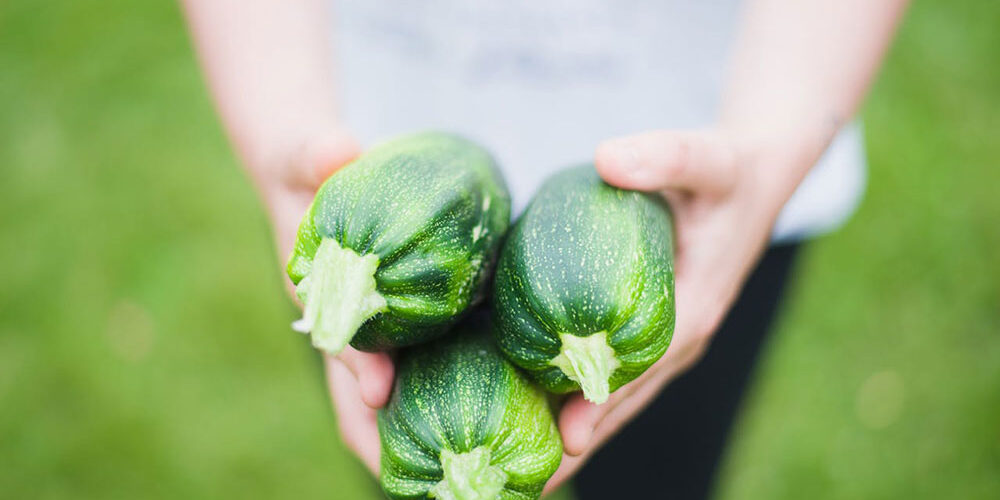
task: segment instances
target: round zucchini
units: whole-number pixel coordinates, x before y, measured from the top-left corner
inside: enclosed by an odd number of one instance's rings
[[[587,400],[602,404],[611,392],[640,375],[662,356],[670,343],[674,322],[672,246],[672,219],[664,202],[654,195],[618,189],[603,182],[591,165],[564,170],[547,180],[510,233],[502,250],[493,289],[500,347],[512,362],[528,371],[542,386],[552,392],[563,393],[582,389]]]
[[[458,333],[430,343],[403,350],[399,362],[394,392],[387,406],[378,412],[378,423],[381,441],[381,485],[388,496],[394,499],[420,499],[429,498],[462,500],[509,499],[536,499],[561,461],[562,444],[544,393],[506,360],[495,346],[488,314],[476,314],[457,327]]]
[[[313,345],[333,355],[349,343],[357,349],[372,351],[418,343],[442,334],[469,306],[480,300],[501,240],[510,223],[510,196],[494,160],[483,148],[457,136],[430,132],[396,138],[373,148],[329,178],[318,191],[299,228],[297,242],[286,269],[304,306],[303,318],[292,325],[296,330],[311,333]]]

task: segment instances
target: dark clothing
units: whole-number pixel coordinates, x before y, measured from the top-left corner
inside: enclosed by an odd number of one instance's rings
[[[737,301],[722,324],[704,358],[689,371],[667,385],[658,398],[597,453],[574,478],[574,489],[578,499],[651,499],[668,498],[672,500],[705,499],[710,494],[716,472],[724,453],[729,434],[758,355],[767,336],[784,292],[799,245],[783,245],[770,248],[749,278]]]

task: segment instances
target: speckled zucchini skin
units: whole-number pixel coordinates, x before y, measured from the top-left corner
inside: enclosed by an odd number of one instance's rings
[[[526,370],[546,389],[560,394],[581,389],[579,385],[550,363],[561,351],[560,332],[585,337],[598,332],[607,332],[607,342],[620,364],[608,378],[611,392],[640,375],[666,352],[674,327],[674,296],[671,217],[665,203],[653,195],[618,189],[603,182],[591,164],[564,170],[546,181],[508,236],[500,255],[494,287],[494,295],[499,345],[510,361]]]
[[[544,393],[505,359],[495,346],[489,312],[480,310],[456,327],[457,333],[430,343],[403,350],[399,360],[394,392],[387,406],[378,412],[378,423],[382,447],[381,466],[381,484],[387,495],[395,499],[424,499],[443,476],[441,457],[443,449],[462,454],[483,446],[489,450],[491,466],[502,470],[507,479],[497,497],[503,499],[538,499],[544,485],[558,467],[562,454],[562,444]]]
[[[510,223],[510,196],[492,155],[472,142],[453,135],[430,132],[401,137],[376,146],[332,176],[321,186],[300,226],[297,241],[286,271],[296,285],[307,275],[321,238],[331,238],[360,255],[377,254],[379,261],[375,277],[377,292],[385,298],[388,309],[363,323],[350,342],[357,349],[372,351],[422,342],[440,334],[471,305],[482,299],[499,244]]]

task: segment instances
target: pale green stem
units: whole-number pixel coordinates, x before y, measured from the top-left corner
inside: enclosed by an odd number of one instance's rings
[[[430,490],[430,497],[442,500],[491,500],[497,498],[507,481],[507,474],[498,467],[490,465],[490,449],[482,446],[465,453],[455,453],[446,449],[442,450],[440,457],[443,470],[443,479]]]
[[[559,368],[570,379],[578,383],[583,391],[585,399],[596,404],[604,403],[609,398],[609,379],[613,373],[620,365],[614,351],[607,343],[607,333],[603,331],[583,337],[565,333],[559,335],[561,342],[560,354],[551,360],[550,364]]]
[[[338,353],[346,346],[363,323],[387,307],[386,301],[377,291],[374,277],[379,261],[375,254],[360,256],[351,249],[341,247],[335,240],[324,238],[318,247],[309,271],[296,287],[296,294],[304,305],[303,317],[291,325],[295,330],[310,334],[314,346],[334,355]]]

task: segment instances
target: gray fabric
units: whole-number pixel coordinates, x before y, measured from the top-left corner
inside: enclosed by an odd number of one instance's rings
[[[335,2],[335,41],[342,104],[348,126],[367,144],[401,133],[430,128],[458,132],[486,145],[498,156],[513,194],[516,211],[522,209],[543,179],[556,170],[572,164],[591,161],[594,148],[602,139],[653,129],[702,127],[711,124],[715,116],[728,52],[738,17],[738,0],[685,1],[609,0],[428,0],[407,2],[394,0],[355,0]],[[857,126],[848,126],[799,189],[782,214],[775,229],[775,240],[796,239],[831,230],[851,215],[864,188],[863,146]]]

